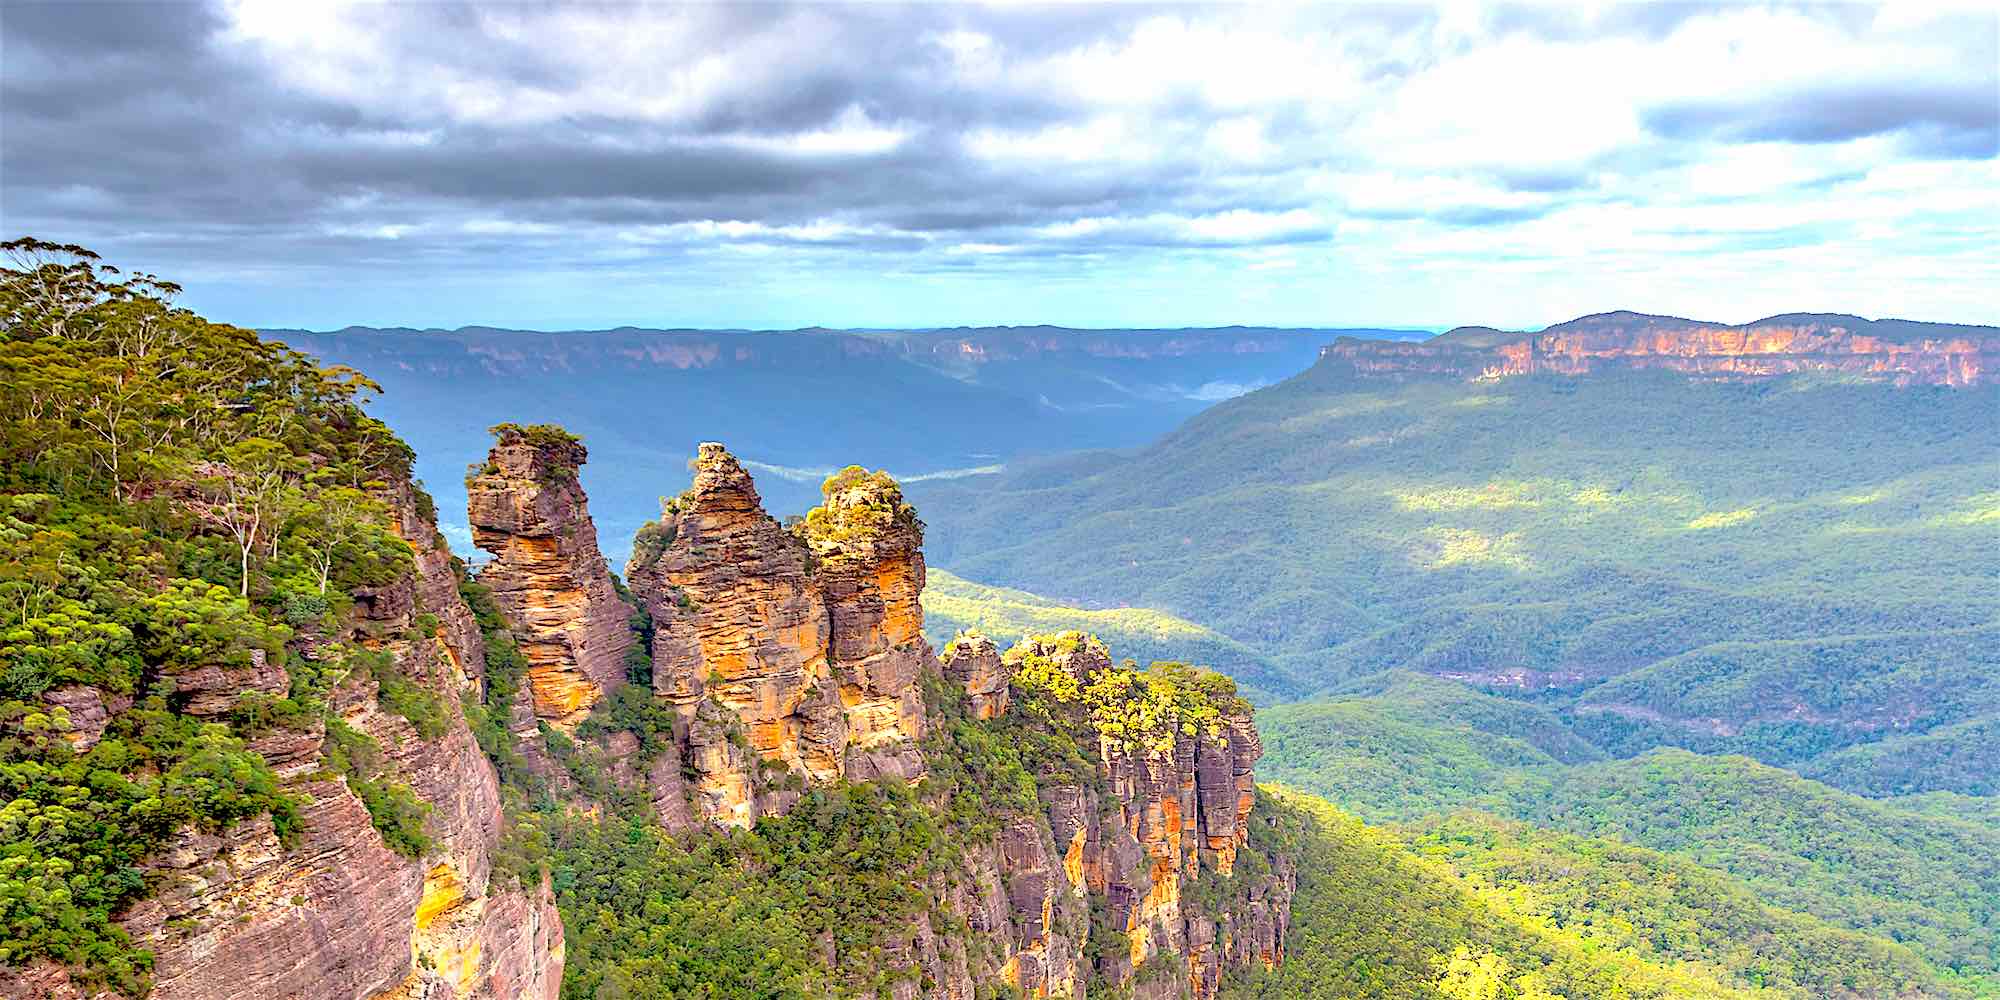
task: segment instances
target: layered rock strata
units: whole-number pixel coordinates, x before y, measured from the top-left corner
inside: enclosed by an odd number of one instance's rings
[[[982,975],[994,975],[1032,997],[1082,997],[1096,981],[1144,1000],[1215,997],[1226,972],[1282,961],[1297,874],[1290,858],[1255,855],[1254,874],[1229,881],[1224,891],[1195,892],[1205,880],[1229,878],[1249,847],[1255,797],[1252,767],[1262,751],[1247,707],[1230,697],[1218,719],[1189,736],[1178,718],[1165,718],[1163,731],[1135,742],[1127,732],[1113,737],[1087,725],[1076,733],[1096,756],[1093,781],[1043,781],[1040,814],[1013,817],[991,844],[972,852],[963,886],[945,897],[949,910],[1000,943],[990,969],[962,962],[948,949],[930,948],[915,931],[908,949],[939,988],[908,997],[968,998]],[[947,650],[948,674],[963,686],[968,714],[982,717],[978,705],[992,706],[993,677],[1034,656],[1052,663],[1086,686],[1102,671],[1116,670],[1104,645],[1085,635],[1026,640],[1002,657],[993,654],[991,641],[962,634]],[[1119,946],[1087,954],[1094,922]]]
[[[999,651],[991,640],[977,631],[966,631],[957,636],[940,655],[945,678],[965,690],[972,716],[981,720],[993,719],[1005,714],[1009,703],[1011,670],[1003,661]]]
[[[469,516],[475,545],[494,557],[477,575],[506,614],[528,664],[527,687],[534,716],[569,732],[625,677],[625,656],[634,641],[629,625],[630,609],[619,597],[603,558],[577,472],[588,456],[582,443],[555,428],[502,426],[486,462],[468,478]]]
[[[1972,386],[2000,381],[2000,328],[1889,320],[1873,321],[1851,316],[1806,314],[1783,315],[1735,326],[1619,311],[1584,317],[1530,334],[1466,326],[1418,343],[1342,338],[1322,350],[1322,359],[1351,366],[1358,375],[1397,377],[1432,375],[1471,379],[1542,373],[1577,375],[1613,370],[1664,369],[1700,377],[1737,380],[1765,378],[1796,372],[1834,372],[1884,378],[1901,385]]]
[[[556,1000],[563,969],[562,927],[547,883],[526,888],[503,884],[491,870],[502,822],[498,778],[457,711],[442,712],[442,730],[427,737],[378,702],[377,682],[356,669],[330,694],[333,714],[380,747],[380,779],[406,785],[430,807],[423,831],[432,847],[416,859],[389,849],[347,779],[326,769],[326,727],[274,728],[251,742],[302,805],[303,833],[298,843],[283,844],[266,816],[244,821],[220,834],[184,829],[144,867],[159,889],[118,917],[135,942],[155,955],[153,1000],[460,1000]],[[335,644],[371,649],[390,658],[394,669],[448,706],[477,685],[485,656],[472,615],[458,594],[449,553],[407,484],[390,490],[400,532],[412,547],[413,570],[392,586],[357,596],[354,615],[337,635],[302,630],[293,652],[318,657]],[[285,668],[258,660],[249,668],[188,672],[189,713],[222,719],[245,692],[284,692]],[[0,996],[110,1000],[75,987],[59,967],[43,965],[0,975]],[[63,698],[116,713],[124,701],[64,693]],[[94,739],[104,724],[87,711],[83,739]],[[435,635],[423,634],[418,620],[428,615],[439,621]]]
[[[921,528],[887,477],[865,477],[828,492],[827,503],[808,518],[808,528],[795,535],[765,513],[751,477],[721,445],[708,443],[696,457],[694,481],[637,540],[627,575],[633,593],[653,619],[653,689],[678,711],[680,751],[691,772],[695,818],[739,826],[786,809],[806,783],[920,776],[924,709],[918,677],[936,661],[921,633]]]

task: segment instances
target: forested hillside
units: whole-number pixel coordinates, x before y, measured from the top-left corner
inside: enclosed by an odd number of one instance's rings
[[[1131,606],[1185,619],[1267,655],[1296,690],[1328,692],[1393,667],[1532,698],[1599,750],[1622,757],[1659,744],[1758,756],[1861,791],[1984,790],[1985,734],[2000,711],[1994,624],[1999,618],[2000,387],[1905,386],[1814,372],[1726,382],[1648,370],[1467,379],[1418,373],[1378,378],[1333,355],[1302,376],[1212,408],[1150,447],[1128,455],[1090,453],[1010,471],[998,485],[920,484],[940,563],[970,581],[1014,587],[1080,608]]]
[[[578,474],[585,443],[557,427],[508,424],[466,481],[488,565],[475,575],[443,545],[405,444],[359,406],[371,382],[172,306],[170,282],[112,272],[79,248],[20,242],[2,290],[0,627],[0,997],[493,997],[1022,997],[1747,998],[1992,996],[1997,990],[2000,821],[1989,800],[1942,792],[1873,801],[1742,758],[1645,749],[1659,720],[1588,709],[1651,677],[1730,707],[1746,674],[1824,699],[1841,684],[1946,718],[1881,738],[1747,742],[1882,796],[1919,786],[1984,791],[1991,777],[1953,743],[1987,733],[1981,593],[1941,606],[1915,566],[1900,569],[1907,592],[1867,595],[1871,632],[1673,651],[1589,691],[1501,697],[1423,669],[1345,673],[1320,699],[1252,711],[1232,680],[1176,662],[1116,663],[1118,655],[1222,664],[1274,703],[1308,689],[1284,656],[1202,624],[1140,608],[1089,610],[933,573],[922,613],[924,525],[891,477],[852,468],[824,481],[821,506],[788,527],[763,512],[748,472],[718,445],[705,445],[619,580],[604,565]],[[1893,608],[1956,607],[1919,639]],[[1973,574],[1982,555],[1925,550],[1949,571]],[[1252,784],[1261,773],[1338,801]]]
[[[1978,984],[1938,970],[1912,950],[1879,934],[1856,931],[1765,899],[1756,888],[1682,858],[1610,839],[1573,835],[1467,812],[1400,829],[1369,826],[1317,796],[1267,788],[1274,834],[1300,856],[1294,951],[1285,965],[1240,982],[1233,996],[1243,998],[1439,998],[1443,1000],[1580,998],[1964,997],[1989,994]]]
[[[356,405],[369,381],[172,305],[175,285],[146,274],[122,274],[79,247],[14,240],[0,293],[0,803],[0,995],[10,998],[332,996],[382,990],[496,989],[503,1000],[554,990],[563,965],[546,885],[502,873],[499,787],[456,704],[479,676],[437,591],[453,592],[426,498],[409,480],[410,449]]]

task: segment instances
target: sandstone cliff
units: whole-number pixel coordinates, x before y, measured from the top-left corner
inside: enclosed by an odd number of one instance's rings
[[[936,660],[921,634],[921,529],[886,476],[829,488],[826,503],[807,519],[819,529],[795,536],[764,511],[750,475],[721,445],[704,444],[696,460],[694,481],[638,539],[627,575],[634,595],[653,618],[653,688],[680,712],[683,755],[691,767],[698,818],[745,826],[760,815],[781,813],[806,782],[920,776],[924,708],[916,680]]]
[[[1576,375],[1620,369],[1660,369],[1709,378],[1748,379],[1811,371],[1857,374],[1888,379],[1900,384],[1967,386],[2000,381],[2000,328],[1866,319],[1842,315],[1789,314],[1736,326],[1625,312],[1587,316],[1532,333],[1513,333],[1478,327],[1462,327],[1417,344],[1343,338],[1323,349],[1322,359],[1348,365],[1364,376],[1437,375],[1467,379],[1537,373]]]
[[[528,685],[534,715],[566,731],[573,729],[606,694],[624,681],[626,653],[634,639],[628,626],[629,608],[619,599],[602,556],[577,473],[588,455],[581,442],[556,428],[503,425],[485,464],[468,477],[469,513],[475,544],[494,557],[478,574],[508,618],[529,664]]]
[[[1023,642],[1003,655],[983,635],[960,635],[940,660],[922,635],[923,526],[888,476],[851,468],[826,480],[822,505],[788,528],[765,513],[751,475],[722,446],[708,443],[693,462],[693,481],[636,540],[626,580],[650,620],[651,708],[672,721],[627,730],[612,721],[634,692],[622,692],[576,732],[585,780],[570,790],[606,801],[577,803],[593,813],[618,798],[675,832],[706,824],[741,827],[790,812],[809,789],[843,780],[913,782],[934,809],[951,811],[952,782],[974,780],[953,760],[945,787],[932,786],[926,754],[951,753],[951,727],[977,725],[1032,759],[1034,796],[987,808],[984,831],[951,845],[958,859],[926,886],[934,905],[883,927],[867,955],[844,955],[827,942],[826,967],[909,971],[888,977],[897,1000],[971,1000],[1005,981],[1032,997],[1081,997],[1110,986],[1141,1000],[1212,999],[1227,972],[1281,960],[1295,881],[1290,860],[1253,844],[1254,763],[1262,751],[1247,708],[1224,678],[1186,668],[1139,671],[1115,665],[1101,642],[1075,634]],[[496,529],[477,507],[519,511],[547,488],[531,470],[492,483],[475,502],[475,521]],[[497,448],[493,466],[532,470],[541,457],[506,460]],[[581,511],[583,496],[564,479],[562,508]],[[524,643],[539,634],[531,622],[512,623]],[[1058,757],[1035,756],[1050,747],[1070,747]],[[488,548],[508,552],[512,534]]]
[[[984,636],[963,636],[950,648],[951,676],[962,678],[965,714],[978,720],[1014,715],[1017,723],[1074,738],[1089,757],[1089,771],[1038,774],[1040,811],[1009,818],[991,846],[972,852],[966,889],[950,897],[951,910],[1000,942],[990,972],[1032,997],[1085,996],[1094,982],[1146,1000],[1214,997],[1226,973],[1282,961],[1296,876],[1291,859],[1250,846],[1255,796],[1252,767],[1262,751],[1247,708],[1221,678],[1195,672],[1151,674],[1116,666],[1096,638],[1074,634],[1026,640],[999,657]],[[975,961],[961,972],[947,953],[923,964],[939,988],[910,997],[966,998],[986,971]],[[995,703],[994,690],[1015,689],[1015,700]]]
[[[404,679],[446,707],[420,732],[410,719],[384,707],[376,674],[352,668],[329,694],[331,717],[379,755],[374,778],[409,788],[428,810],[421,829],[429,847],[416,858],[397,853],[384,841],[349,774],[329,765],[329,723],[271,727],[251,742],[302,804],[303,832],[297,843],[285,844],[264,816],[219,833],[183,830],[144,867],[159,889],[118,917],[127,934],[154,955],[153,1000],[386,1000],[390,998],[552,1000],[558,996],[563,964],[562,926],[547,884],[523,888],[496,877],[491,860],[502,822],[498,778],[455,707],[461,692],[476,688],[485,659],[478,629],[458,593],[449,554],[412,486],[400,484],[389,491],[399,533],[412,549],[412,569],[391,586],[357,594],[353,612],[337,631],[303,627],[291,645],[298,655],[326,659],[339,650],[366,650],[387,666],[383,675]],[[195,671],[177,677],[191,714],[220,720],[248,693],[283,694],[287,669],[259,658],[254,669]],[[61,968],[43,965],[0,975],[0,997],[61,1000],[109,995],[77,990]],[[116,713],[121,699],[100,699],[68,695]],[[93,739],[102,719],[83,733]]]

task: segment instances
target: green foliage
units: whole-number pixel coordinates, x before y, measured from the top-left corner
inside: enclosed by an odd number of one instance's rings
[[[1250,707],[1237,695],[1233,681],[1223,675],[1175,662],[1155,662],[1143,671],[1130,665],[1099,670],[1080,677],[1056,657],[1064,651],[1072,652],[1085,643],[1095,644],[1102,655],[1102,644],[1093,637],[1073,632],[1051,637],[1031,637],[1009,649],[1003,658],[1013,668],[1013,685],[1022,696],[1024,709],[1050,721],[1079,711],[1099,737],[1158,753],[1170,751],[1177,737],[1225,737],[1224,713],[1246,714]]]
[[[675,524],[656,521],[647,521],[641,525],[634,536],[631,560],[631,566],[640,569],[648,569],[655,565],[676,537]]]
[[[1427,827],[1409,843],[1418,854],[1446,862],[1474,892],[1506,896],[1517,913],[1551,922],[1588,942],[1649,956],[1716,965],[1738,983],[1812,995],[1902,996],[1937,987],[1937,974],[1905,946],[1769,905],[1748,885],[1685,859],[1610,840],[1560,833],[1464,812]]]
[[[225,727],[176,714],[157,693],[114,719],[97,745],[79,754],[64,737],[67,714],[13,699],[0,704],[0,877],[0,962],[13,964],[41,956],[71,965],[76,979],[136,996],[147,991],[151,956],[133,949],[125,933],[110,922],[113,914],[148,890],[138,865],[182,825],[220,831],[251,817],[268,814],[275,831],[289,843],[301,830],[297,804],[281,790],[265,762]]]
[[[1841,792],[1740,757],[1702,757],[1678,750],[1660,750],[1633,760],[1589,765],[1512,787],[1498,805],[1503,812],[1540,824],[1587,835],[1607,836],[1685,857],[1737,877],[1776,904],[1908,945],[1934,964],[1969,976],[2000,972],[2000,874],[1990,862],[2000,855],[2000,827],[1924,815]]]
[[[1633,760],[1565,762],[1554,754],[1575,746],[1557,718],[1543,709],[1481,695],[1447,681],[1390,676],[1365,684],[1356,696],[1270,709],[1259,715],[1266,751],[1260,773],[1334,797],[1372,819],[1401,821],[1419,833],[1442,821],[1440,814],[1466,807],[1523,820],[1542,828],[1656,851],[1790,911],[1909,947],[1944,975],[1969,981],[1994,975],[2000,946],[1994,926],[2000,886],[1985,859],[2000,850],[2000,821],[1951,801],[1927,811],[1857,797],[1740,757],[1702,757],[1678,750],[1654,751]],[[1805,935],[1778,948],[1817,948],[1801,924],[1781,922],[1773,933]]]
[[[1905,948],[1761,903],[1753,892],[1685,862],[1614,843],[1566,837],[1468,816],[1412,841],[1362,823],[1320,799],[1264,787],[1253,823],[1254,835],[1297,857],[1300,867],[1290,954],[1277,970],[1244,977],[1224,991],[1231,1000],[1254,997],[1292,1000],[1447,997],[1583,998],[1794,997],[1837,995],[1959,996]]]
[[[504,442],[521,441],[539,449],[557,452],[565,452],[582,444],[582,439],[556,424],[541,424],[523,425],[511,422],[506,422],[489,427],[489,433]]]
[[[356,655],[377,685],[377,700],[383,708],[406,719],[423,740],[436,740],[446,732],[449,722],[444,701],[429,689],[403,675],[398,668],[394,657],[385,651],[367,651]]]
[[[431,808],[406,785],[386,775],[386,764],[379,745],[372,737],[355,729],[337,716],[327,719],[324,755],[327,772],[345,778],[347,785],[366,806],[373,825],[391,849],[407,857],[419,858],[430,850],[433,844],[423,830]]]
[[[452,563],[460,596],[467,603],[481,632],[486,653],[483,692],[479,698],[469,692],[461,698],[461,709],[477,742],[498,771],[503,785],[538,795],[542,790],[542,779],[531,772],[515,744],[515,737],[509,728],[516,696],[527,673],[528,663],[508,629],[505,617],[495,602],[489,589],[473,580],[464,563],[454,558]]]
[[[893,784],[875,783],[809,791],[786,818],[761,820],[752,831],[707,831],[676,839],[640,816],[603,822],[559,811],[545,815],[554,850],[553,879],[565,920],[568,967],[562,996],[590,1000],[603,995],[772,998],[873,997],[881,987],[915,973],[890,963],[887,934],[930,906],[929,880],[951,856],[936,821],[912,791]],[[827,966],[820,956],[825,941],[843,958],[838,970]]]
[[[1258,713],[1258,727],[1266,752],[1258,771],[1270,780],[1314,791],[1370,820],[1403,819],[1477,803],[1517,775],[1517,769],[1604,759],[1603,753],[1574,733],[1566,721],[1546,708],[1485,694],[1459,683],[1399,671],[1361,680],[1340,697],[1271,707]]]
[[[877,537],[896,525],[911,527],[920,543],[924,527],[913,506],[905,502],[901,486],[884,471],[869,472],[860,466],[849,466],[827,478],[822,484],[823,503],[807,512],[803,519],[791,526],[795,535],[808,543],[809,550],[819,556],[838,558],[845,543]]]
[[[110,919],[151,890],[142,865],[179,829],[221,830],[265,817],[285,845],[301,833],[300,806],[245,739],[276,727],[313,728],[343,665],[316,661],[318,646],[344,620],[352,589],[385,586],[411,570],[411,553],[390,528],[384,487],[409,476],[411,451],[355,404],[375,385],[349,369],[320,367],[310,357],[171,305],[173,285],[149,275],[122,275],[82,248],[18,239],[2,247],[12,266],[0,272],[0,809],[0,964],[54,959],[84,988],[144,994],[152,962]],[[267,669],[277,663],[291,675],[285,697],[257,690],[240,698],[224,723],[185,714],[181,683],[194,671]],[[419,803],[385,785],[371,806],[393,831],[406,828]],[[90,736],[60,703],[106,708],[101,738],[82,751]]]
[[[1079,631],[1096,635],[1108,645],[1139,661],[1184,660],[1206,664],[1236,679],[1251,700],[1262,704],[1295,694],[1289,682],[1266,656],[1243,644],[1195,623],[1148,608],[1086,609],[1066,606],[1026,592],[978,584],[931,567],[922,596],[926,634],[935,646],[942,647],[960,631],[979,630],[1004,645],[1029,635]]]
[[[521,425],[509,422],[493,426],[489,430],[501,444],[526,443],[543,455],[540,465],[540,482],[545,486],[556,486],[575,482],[578,466],[583,462],[585,453],[581,438],[554,424]],[[481,474],[499,471],[489,463],[478,470]]]
[[[1924,768],[1919,762],[1980,753],[1976,734],[1951,727],[2000,716],[1991,623],[2000,619],[2000,549],[1991,544],[2000,467],[2000,387],[1906,388],[1797,376],[1750,384],[1703,382],[1665,373],[1607,373],[1579,379],[1536,376],[1485,382],[1359,379],[1330,361],[1285,383],[1217,405],[1143,451],[1014,465],[998,481],[921,483],[921,500],[934,515],[929,557],[964,577],[1005,583],[1086,607],[1140,606],[1197,623],[1263,654],[1300,692],[1331,691],[1390,667],[1542,692],[1544,704],[1576,718],[1575,733],[1622,755],[1665,743],[1795,765],[1873,741],[1939,732],[1952,743],[1881,758],[1854,779],[1873,789],[1965,788],[1968,768]]]

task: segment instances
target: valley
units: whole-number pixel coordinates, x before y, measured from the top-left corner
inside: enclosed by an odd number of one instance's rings
[[[484,450],[489,425],[557,421],[589,440],[597,459],[583,472],[617,559],[624,540],[658,511],[659,479],[678,475],[701,440],[727,440],[758,475],[769,506],[780,516],[799,514],[819,501],[819,481],[850,462],[890,470],[905,482],[988,477],[1023,457],[1086,448],[1125,448],[1142,444],[1218,400],[1280,381],[1310,366],[1321,345],[1344,333],[1397,337],[1426,335],[1407,331],[1258,329],[1074,330],[1046,326],[900,331],[832,330],[761,331],[624,329],[556,333],[482,328],[439,330],[351,328],[327,332],[278,329],[263,332],[323,361],[366,371],[384,390],[370,411],[403,431],[417,451],[416,475],[441,498],[441,529],[461,549],[472,543],[461,516],[463,457]]]
[[[628,534],[597,522],[589,441],[553,423],[496,422],[462,478],[470,564],[415,474],[425,461],[370,411],[368,378],[165,304],[46,246],[45,284],[8,279],[14,315],[0,363],[36,374],[3,390],[9,630],[0,633],[0,830],[1,995],[79,1000],[234,997],[890,997],[896,1000],[1406,998],[1982,998],[2000,993],[2000,833],[1986,761],[1997,699],[1991,530],[1994,385],[1955,385],[1845,366],[1462,374],[1361,364],[1343,339],[1303,373],[1219,403],[1144,447],[1069,451],[955,479],[845,467],[820,478],[815,506],[780,521],[762,492],[793,481],[708,440],[684,464],[626,469],[660,499]],[[125,430],[155,442],[137,459],[75,402],[118,394]],[[774,383],[723,380],[705,390],[759,399]],[[153,365],[164,346],[205,359],[196,366]]]

